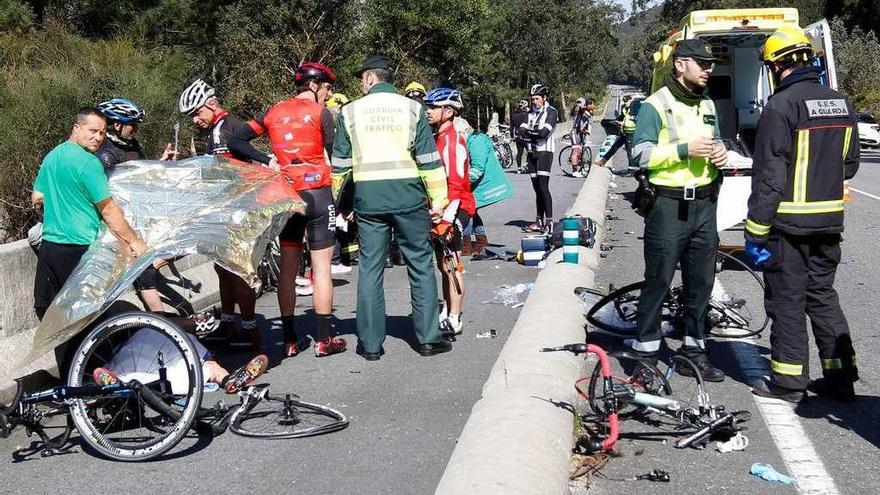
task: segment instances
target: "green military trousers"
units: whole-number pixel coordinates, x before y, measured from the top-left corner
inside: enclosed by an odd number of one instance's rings
[[[637,310],[637,334],[632,346],[636,351],[652,354],[659,352],[662,339],[661,326],[662,303],[667,294],[677,266],[680,262],[682,279],[685,310],[682,353],[698,361],[705,358],[706,319],[709,300],[714,283],[716,250],[719,240],[716,225],[717,196],[708,197],[689,201],[659,196],[645,219],[644,250],[645,270],[645,285],[641,292]]]
[[[360,245],[356,324],[359,343],[363,351],[373,353],[379,352],[386,335],[386,324],[385,301],[383,286],[385,265],[391,228],[395,229],[397,241],[406,261],[411,293],[413,327],[419,343],[431,343],[440,342],[438,298],[433,260],[434,254],[429,238],[431,223],[428,208],[421,208],[415,211],[403,213],[372,215],[357,213],[357,219]]]

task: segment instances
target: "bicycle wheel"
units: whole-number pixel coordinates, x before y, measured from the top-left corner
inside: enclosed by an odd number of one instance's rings
[[[268,386],[256,386],[250,388],[244,395],[242,405],[231,415],[230,429],[237,434],[249,437],[276,439],[296,438],[319,435],[336,431],[346,428],[350,421],[340,412],[325,406],[302,401],[295,394],[276,395],[268,394]]]
[[[501,144],[502,160],[502,168],[506,169],[511,167],[513,163],[513,153],[508,143]]]
[[[617,335],[627,337],[635,335],[637,324],[637,307],[641,291],[645,284],[645,280],[618,288],[597,301],[587,313],[587,321],[598,329]],[[672,333],[676,327],[676,319],[679,313],[678,302],[673,293],[669,291],[662,305],[661,328],[664,334]]]
[[[558,155],[557,160],[559,166],[564,175],[568,176],[572,176],[573,172],[573,167],[570,160],[573,149],[571,145],[567,145],[561,149]]]
[[[592,152],[589,146],[585,145],[582,148],[581,161],[580,159],[581,167],[581,171],[583,172],[583,176],[586,177],[588,176],[591,170],[593,160],[592,159]]]
[[[608,404],[602,398],[610,392],[614,393],[618,416],[623,417],[630,416],[638,412],[643,407],[632,402],[632,393],[643,393],[661,396],[669,395],[672,391],[665,377],[651,360],[645,359],[625,351],[607,353],[613,359],[611,363],[612,370],[611,385],[613,390],[609,392],[605,379],[601,375],[601,369],[600,362],[596,364],[590,376],[587,391],[582,390],[579,385],[583,383],[583,378],[576,381],[576,388],[579,394],[587,400],[592,411],[600,417],[608,417]]]
[[[716,254],[717,272],[709,304],[708,321],[708,331],[712,336],[731,338],[745,338],[760,334],[769,325],[769,318],[763,305],[764,285],[759,275],[744,262],[728,253],[718,250]]]
[[[92,329],[76,351],[69,372],[68,387],[93,387],[93,371],[100,367],[112,371],[118,378],[119,386],[94,387],[95,395],[71,400],[70,414],[86,448],[102,456],[119,461],[145,461],[162,455],[177,445],[189,431],[198,412],[203,393],[202,368],[197,349],[188,335],[168,320],[155,314],[133,312],[114,317]]]

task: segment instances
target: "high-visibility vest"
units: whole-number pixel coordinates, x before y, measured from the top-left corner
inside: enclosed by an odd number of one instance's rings
[[[351,155],[352,177],[355,182],[417,178],[419,174],[416,162],[420,157],[413,158],[410,151],[415,138],[417,122],[422,108],[418,102],[393,93],[378,92],[369,94],[343,107],[342,112],[347,133],[351,138]]]
[[[632,110],[631,106],[625,106],[622,111],[624,118],[622,124],[622,131],[627,134],[631,134],[635,132],[636,126],[636,122],[634,117],[632,114]]]
[[[701,99],[698,105],[689,105],[675,98],[665,86],[645,99],[644,104],[651,105],[661,117],[662,122],[661,129],[657,138],[657,146],[683,144],[697,137],[713,139],[715,135],[715,120],[717,116],[714,104],[711,99]],[[709,184],[714,181],[719,173],[707,158],[693,158],[687,157],[676,165],[652,170],[651,160],[648,164],[650,182],[658,185],[670,187],[701,186]]]

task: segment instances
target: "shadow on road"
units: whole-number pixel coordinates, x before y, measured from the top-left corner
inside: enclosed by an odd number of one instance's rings
[[[796,414],[804,418],[817,419],[825,419],[831,424],[852,432],[862,437],[876,448],[880,448],[880,408],[880,397],[861,395],[856,397],[855,403],[846,404],[822,397],[812,396],[806,401],[798,405],[795,410]]]

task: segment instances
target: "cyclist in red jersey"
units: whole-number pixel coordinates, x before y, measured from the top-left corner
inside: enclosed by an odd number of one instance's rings
[[[305,62],[295,71],[294,78],[298,93],[295,97],[279,102],[238,130],[229,143],[231,151],[281,171],[293,185],[307,205],[307,213],[291,217],[280,236],[281,252],[281,271],[278,289],[278,297],[285,342],[285,354],[290,357],[299,353],[301,345],[294,328],[294,316],[296,296],[294,286],[306,239],[310,250],[314,288],[313,302],[316,319],[317,337],[314,354],[320,357],[342,352],[346,349],[346,340],[331,336],[333,291],[331,272],[331,262],[335,241],[335,207],[332,195],[332,176],[328,157],[332,149],[335,126],[331,112],[324,104],[332,94],[332,85],[335,80],[333,72],[322,64]],[[267,134],[274,156],[267,155],[255,149],[249,142],[255,138]]]
[[[452,228],[451,241],[452,248],[460,260],[462,247],[462,231],[476,212],[476,204],[471,189],[469,175],[469,158],[466,143],[454,128],[453,120],[461,111],[463,106],[459,90],[441,87],[432,90],[423,98],[427,109],[427,121],[435,130],[436,145],[447,174],[448,197],[451,206],[458,202],[458,211],[448,215],[444,214],[444,218],[454,219]],[[461,271],[452,271],[444,260],[442,250],[436,249],[438,264],[442,273],[442,282],[444,305],[440,313],[442,333],[460,334],[463,330],[461,311],[464,293],[463,275]]]

